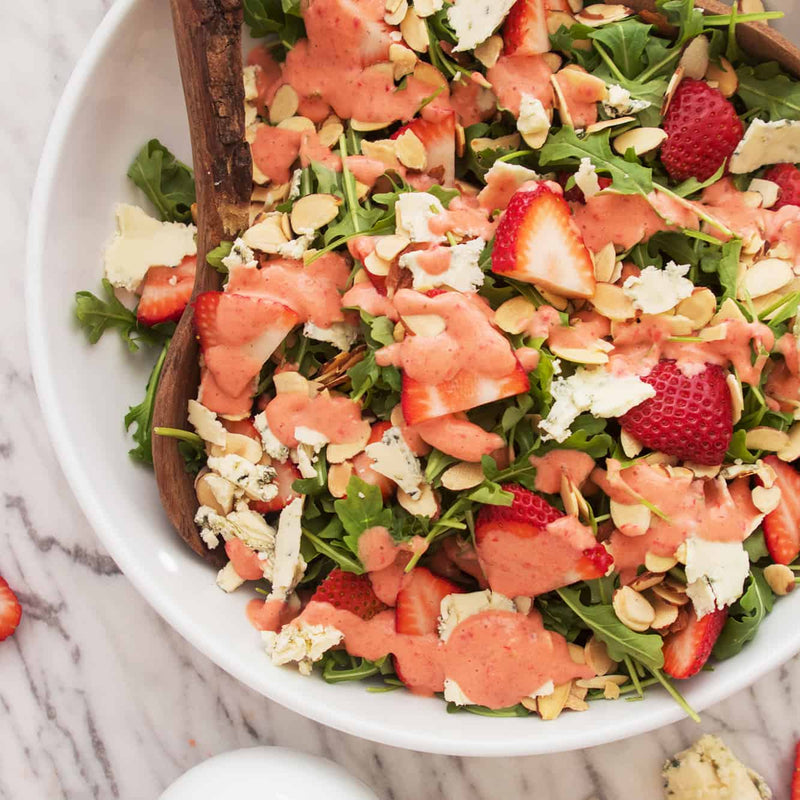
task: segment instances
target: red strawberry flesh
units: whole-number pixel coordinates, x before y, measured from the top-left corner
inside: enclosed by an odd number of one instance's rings
[[[775,211],[787,205],[800,206],[800,172],[794,164],[779,164],[772,167],[764,173],[763,179],[776,183],[779,187],[778,197],[776,202],[772,205],[771,210]]]
[[[137,320],[146,325],[154,325],[162,322],[175,321],[179,319],[190,299],[193,288],[196,268],[196,255],[184,259],[178,267],[153,266],[148,270],[142,285],[141,296],[136,310]]]
[[[388,607],[376,597],[369,576],[345,572],[338,568],[334,568],[319,586],[311,599],[312,602],[326,602],[338,609],[350,612],[366,620],[370,619]]]
[[[689,621],[686,627],[665,637],[663,645],[664,671],[673,678],[682,679],[691,677],[699,672],[708,660],[727,619],[727,609],[717,610],[698,619],[694,610],[689,609]]]
[[[766,544],[771,557],[776,563],[787,565],[795,561],[800,553],[800,472],[774,455],[768,456],[763,461],[776,472],[776,485],[781,491],[781,499],[777,508],[768,514],[763,521],[763,526]]]
[[[463,592],[457,585],[423,567],[417,567],[407,576],[397,597],[396,612],[396,631],[401,634],[412,635],[436,634],[442,599],[450,594]]]
[[[3,641],[13,634],[19,624],[21,618],[22,612],[20,604],[15,594],[4,579],[0,576],[0,641]]]

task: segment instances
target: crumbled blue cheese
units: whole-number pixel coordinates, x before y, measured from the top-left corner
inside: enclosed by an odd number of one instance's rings
[[[268,502],[276,497],[278,492],[278,487],[275,482],[276,474],[274,468],[255,464],[235,454],[228,454],[218,457],[209,457],[207,464],[209,468],[242,489],[248,497],[257,500]]]
[[[430,242],[437,243],[445,240],[445,236],[435,234],[430,230],[429,222],[432,218],[445,211],[444,206],[434,195],[424,192],[407,192],[399,195],[395,208],[396,216],[396,233],[405,236],[412,242]]]
[[[469,699],[455,680],[449,678],[445,678],[444,683],[444,699],[448,702],[452,702],[459,706],[474,705],[473,701]]]
[[[520,109],[517,121],[517,129],[528,146],[537,150],[543,146],[549,133],[551,120],[541,101],[536,97],[524,91],[521,95]]]
[[[441,640],[446,642],[452,633],[459,624],[471,616],[487,611],[516,611],[516,607],[511,599],[502,594],[488,590],[466,593],[449,594],[441,600],[440,615],[438,622],[438,633]]]
[[[301,521],[304,498],[298,496],[280,512],[273,556],[271,560],[271,574],[269,578],[273,585],[268,599],[285,599],[305,573],[306,564],[300,553],[300,547],[302,534]]]
[[[297,441],[312,448],[315,454],[319,452],[329,441],[328,437],[324,434],[320,432],[305,426],[296,426],[294,430],[294,436]]]
[[[407,445],[400,429],[396,427],[390,427],[383,435],[381,441],[368,445],[365,449],[366,454],[373,460],[372,469],[394,481],[401,489],[415,499],[419,497],[421,492],[421,487],[424,482],[424,477],[419,460]]]
[[[447,14],[447,19],[455,34],[458,44],[452,49],[456,52],[472,50],[479,44],[489,38],[500,25],[514,4],[515,0],[455,0],[454,4],[448,7]]]
[[[325,328],[320,327],[311,322],[306,322],[303,329],[303,334],[308,338],[332,344],[338,349],[343,352],[349,351],[358,337],[358,329],[356,326],[346,322],[334,322],[329,327]]]
[[[767,165],[781,163],[797,163],[800,159],[800,121],[781,120],[766,122],[760,119],[753,119],[730,159],[729,164],[729,172],[737,174],[748,173]]]
[[[296,448],[290,449],[290,457],[292,461],[298,468],[302,478],[311,479],[317,477],[317,472],[314,464],[317,459],[311,446],[301,444]]]
[[[705,735],[689,748],[678,753],[664,764],[662,773],[665,800],[770,800],[773,795],[763,778],[740,762],[725,744],[718,738],[712,735]]]
[[[570,435],[570,425],[581,413],[588,412],[599,418],[618,417],[656,394],[654,388],[633,375],[615,376],[601,367],[591,369],[581,367],[570,377],[556,379],[550,387],[554,402],[547,417],[540,424],[540,428],[544,433],[541,439],[562,442]]]
[[[639,276],[629,276],[623,284],[623,293],[632,300],[634,307],[648,314],[659,314],[674,308],[680,301],[690,296],[694,288],[692,282],[684,276],[689,272],[690,265],[679,265],[672,260],[662,269],[652,266],[645,267]]]
[[[302,260],[309,247],[315,238],[313,234],[303,234],[295,238],[291,239],[284,243],[279,243],[276,248],[278,255],[284,258],[296,260]]]
[[[212,411],[195,400],[191,398],[188,402],[188,421],[203,440],[212,444],[224,447],[226,443],[227,431],[217,417],[216,413]]]
[[[242,266],[252,268],[256,268],[258,264],[253,251],[241,238],[237,238],[234,243],[229,254],[222,259],[222,263],[229,271]]]
[[[226,517],[217,514],[215,510],[207,506],[200,506],[195,514],[194,521],[198,527],[201,538],[209,549],[214,549],[220,545],[220,539],[226,539],[236,535],[235,527],[227,521]]]
[[[311,675],[313,663],[319,661],[326,652],[340,643],[343,638],[342,632],[332,626],[313,625],[303,622],[286,624],[279,633],[267,631],[262,632],[262,640],[273,664],[278,665],[297,663],[299,671],[304,675]]]
[[[270,429],[266,416],[266,412],[263,411],[254,417],[254,424],[260,435],[264,452],[272,459],[281,463],[285,463],[289,456],[289,448],[281,442]]]
[[[216,548],[222,538],[225,542],[233,538],[239,538],[252,549],[269,555],[274,551],[275,543],[275,531],[267,524],[262,515],[247,509],[234,511],[226,516],[219,515],[211,508],[207,506],[201,506],[196,513],[194,521],[199,528],[201,537],[210,550]]]
[[[105,251],[105,275],[113,286],[134,291],[138,288],[151,266],[177,266],[187,256],[195,255],[197,251],[195,237],[197,230],[194,225],[174,222],[162,222],[150,216],[138,206],[119,204],[116,208],[117,231]]]
[[[579,168],[575,175],[575,184],[581,191],[587,200],[600,192],[601,188],[599,184],[599,180],[593,162],[587,157],[583,157],[580,162]]]
[[[432,275],[420,266],[420,255],[426,251],[414,251],[402,255],[399,260],[399,266],[410,270],[413,280],[413,288],[419,292],[444,285],[461,292],[476,292],[483,284],[485,276],[479,265],[480,257],[487,243],[483,239],[477,238],[464,243],[454,245],[450,249],[450,263],[446,271]]]
[[[687,594],[692,601],[698,618],[701,618],[717,609],[721,609],[734,603],[742,595],[744,584],[750,569],[749,557],[741,542],[709,541],[693,535],[686,540],[686,566]]]
[[[649,101],[634,99],[629,91],[617,84],[607,85],[607,97],[603,102],[603,109],[608,117],[614,118],[636,114],[652,105]]]
[[[291,201],[300,197],[302,176],[303,171],[300,167],[293,172],[290,182],[289,189],[289,198]]]
[[[205,483],[211,491],[217,503],[226,515],[233,509],[234,502],[241,493],[234,484],[219,475],[209,471],[204,478]]]
[[[234,567],[232,562],[229,561],[218,573],[216,577],[216,583],[218,587],[227,593],[231,593],[240,587],[244,583],[244,579],[239,576]]]

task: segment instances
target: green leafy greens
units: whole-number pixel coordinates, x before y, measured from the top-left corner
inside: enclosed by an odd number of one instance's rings
[[[155,138],[145,144],[132,163],[128,171],[128,176],[146,195],[156,209],[161,221],[182,222],[187,223],[192,221],[191,208],[196,198],[194,177],[191,168],[181,162],[163,145]]]

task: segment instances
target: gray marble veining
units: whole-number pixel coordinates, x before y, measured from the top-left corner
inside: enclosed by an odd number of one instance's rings
[[[43,426],[30,373],[24,333],[23,274],[26,213],[37,161],[57,99],[73,66],[111,0],[70,0],[69,4],[32,0],[2,4],[3,45],[0,51],[0,153],[3,181],[0,203],[4,263],[0,318],[0,572],[17,588],[26,612],[18,634],[0,646],[0,796],[1,800],[101,799],[152,800],[185,769],[213,754],[248,745],[274,743],[328,756],[369,783],[383,800],[493,800],[497,798],[536,798],[540,800],[643,800],[660,798],[659,770],[664,758],[706,731],[722,733],[735,752],[766,776],[780,800],[787,800],[791,747],[800,734],[800,660],[795,660],[747,690],[704,713],[702,727],[687,721],[632,740],[572,754],[512,759],[465,759],[426,755],[377,746],[312,723],[262,698],[220,670],[173,632],[138,595],[99,544],[68,489]]]

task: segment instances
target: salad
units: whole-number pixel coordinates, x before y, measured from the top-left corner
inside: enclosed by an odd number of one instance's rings
[[[154,207],[118,206],[117,232],[105,251],[105,296],[79,292],[76,313],[92,341],[115,328],[131,348],[162,347],[143,400],[124,420],[133,430],[135,460],[150,463],[152,435],[173,436],[196,480],[198,529],[208,549],[226,555],[216,582],[224,592],[253,592],[248,611],[272,662],[338,682],[367,679],[370,692],[399,689],[444,697],[449,711],[554,719],[565,710],[585,711],[591,700],[641,697],[649,686],[661,685],[693,716],[674,683],[738,653],[800,576],[800,324],[800,85],[773,63],[756,63],[736,45],[736,24],[775,17],[764,11],[705,16],[687,0],[668,0],[639,17],[623,5],[582,5],[580,0],[304,0],[245,0],[245,18],[259,43],[248,56],[243,82],[254,178],[250,227],[207,255],[224,288],[197,296],[193,312],[201,350],[201,382],[184,430],[152,429],[152,401],[170,334],[191,297],[196,258],[193,173],[155,139],[145,145],[127,173]]]

